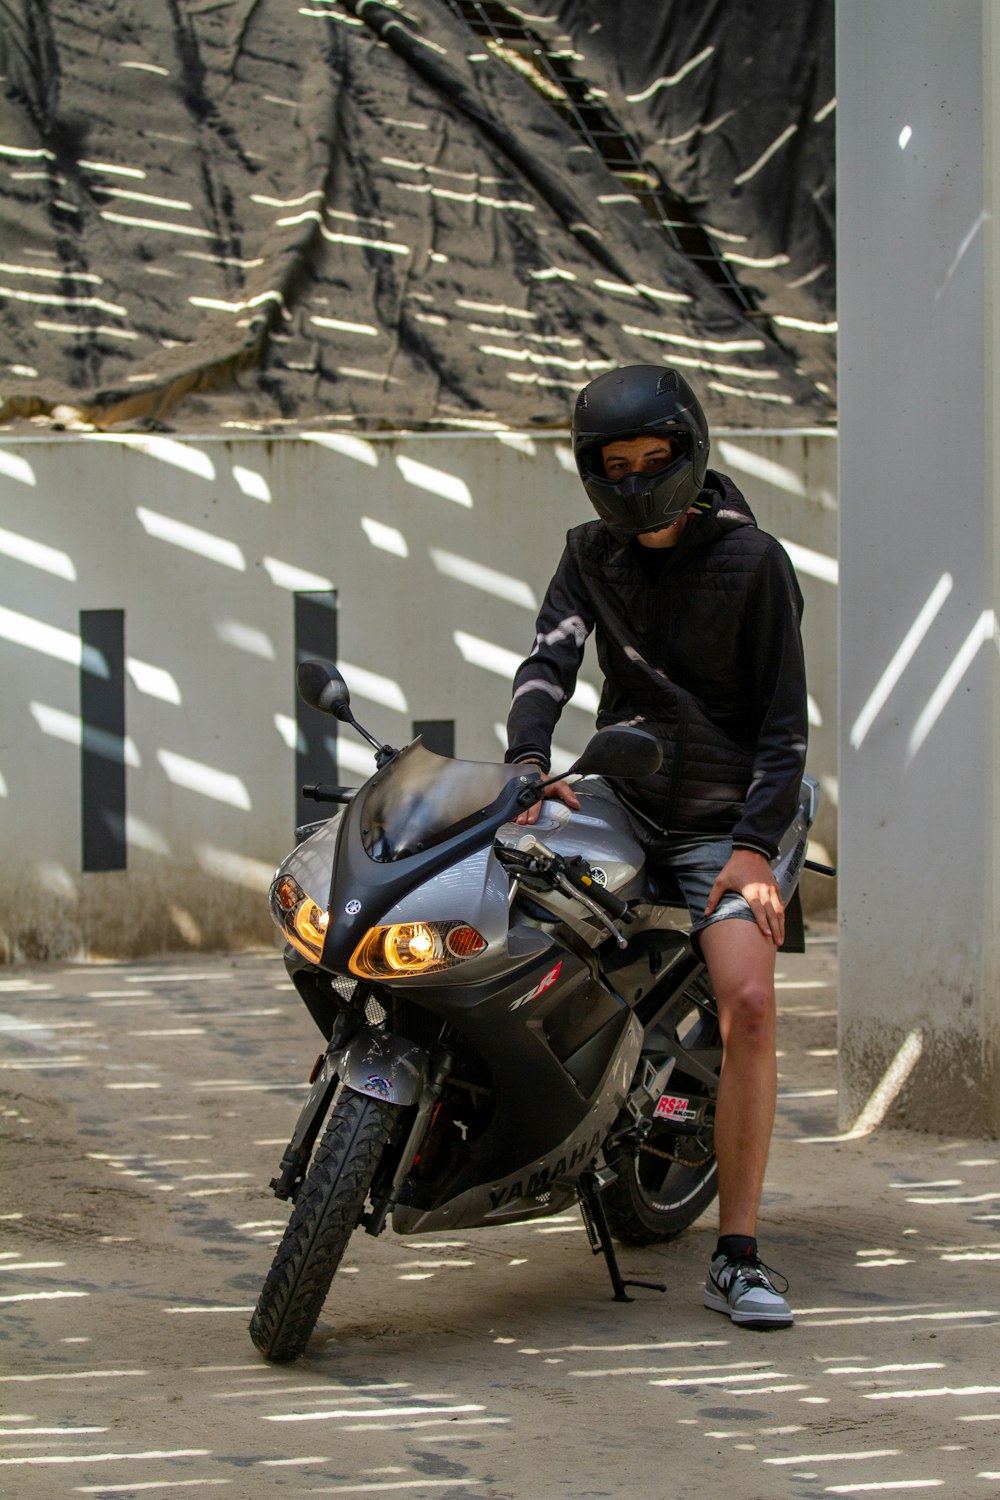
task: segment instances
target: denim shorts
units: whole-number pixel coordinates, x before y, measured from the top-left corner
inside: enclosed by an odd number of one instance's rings
[[[738,892],[726,891],[711,915],[706,918],[703,912],[715,879],[733,854],[732,838],[725,837],[677,835],[643,838],[648,867],[654,878],[660,872],[671,877],[682,893],[690,914],[692,935],[720,921],[736,919],[756,923],[756,919],[746,899]]]

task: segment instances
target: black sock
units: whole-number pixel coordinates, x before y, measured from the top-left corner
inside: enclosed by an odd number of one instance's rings
[[[723,1255],[729,1260],[735,1260],[757,1257],[757,1241],[755,1237],[744,1235],[724,1235],[719,1237],[716,1249],[715,1255]]]

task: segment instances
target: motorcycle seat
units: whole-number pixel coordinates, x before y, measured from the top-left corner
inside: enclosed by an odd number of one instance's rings
[[[682,891],[674,876],[665,870],[650,869],[647,865],[645,872],[645,896],[651,903],[686,909],[686,902]]]

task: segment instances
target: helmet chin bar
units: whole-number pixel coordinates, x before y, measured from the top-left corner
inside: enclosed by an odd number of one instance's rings
[[[656,474],[631,474],[618,481],[612,481],[585,470],[580,473],[586,492],[599,517],[614,534],[623,538],[668,528],[683,516],[700,492],[690,456],[682,455]]]

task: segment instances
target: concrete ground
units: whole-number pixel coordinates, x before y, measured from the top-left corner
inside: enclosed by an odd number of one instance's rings
[[[153,1496],[228,1490],[235,1500],[324,1495],[516,1500],[704,1500],[708,1496],[776,1500],[936,1491],[948,1500],[1000,1495],[1000,1236],[1000,1153],[997,1143],[877,1131],[859,1139],[837,1139],[835,1084],[836,959],[833,929],[818,927],[807,954],[780,959],[781,1099],[764,1212],[763,1255],[790,1278],[796,1328],[767,1334],[742,1331],[701,1307],[701,1283],[715,1228],[712,1210],[676,1243],[621,1255],[627,1273],[667,1281],[669,1291],[615,1304],[601,1260],[592,1257],[577,1216],[432,1240],[355,1237],[307,1357],[292,1366],[268,1367],[249,1345],[246,1322],[286,1216],[268,1188],[319,1040],[272,953],[115,965],[0,969],[0,1113],[5,1141],[0,1189],[0,1310],[6,1333],[0,1361],[0,1495],[14,1497]]]

